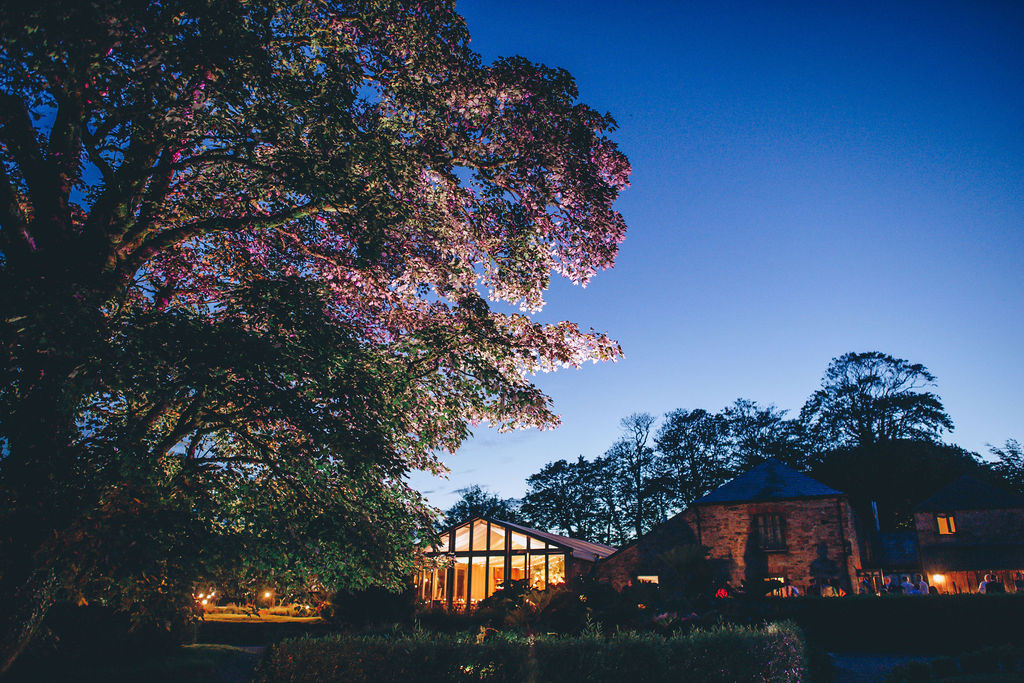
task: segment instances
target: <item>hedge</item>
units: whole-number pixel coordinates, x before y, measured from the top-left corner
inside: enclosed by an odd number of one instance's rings
[[[1024,643],[1024,594],[990,595],[964,595],[927,596],[850,596],[842,598],[804,598],[752,601],[722,600],[720,607],[726,618],[735,623],[756,624],[766,621],[793,621],[812,643],[829,651],[900,652],[955,654],[993,645]]]
[[[586,635],[575,637],[544,636],[533,638],[501,633],[490,637],[420,634],[391,637],[338,635],[285,641],[269,648],[257,669],[257,683],[342,682],[436,682],[463,681],[522,682],[628,681],[632,683],[698,681],[733,683],[738,681],[790,683],[806,679],[804,644],[797,628],[790,624],[776,624],[761,628],[724,626],[671,636],[625,632],[608,636]]]

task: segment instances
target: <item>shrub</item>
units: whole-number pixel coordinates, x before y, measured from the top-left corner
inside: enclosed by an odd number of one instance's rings
[[[492,682],[538,680],[552,683],[586,681],[672,682],[683,680],[718,682],[746,681],[785,682],[804,680],[806,671],[802,638],[795,626],[785,624],[756,629],[729,625],[665,637],[652,633],[619,632],[605,637],[596,628],[579,637],[530,637],[484,630],[479,634],[456,636],[421,633],[395,637],[339,635],[286,641],[269,648],[257,669],[259,683],[299,683],[305,681],[421,681],[425,683],[487,680]]]
[[[931,668],[927,662],[917,661],[912,661],[898,665],[892,669],[885,679],[886,683],[927,683],[932,680],[932,672]]]
[[[334,594],[329,605],[321,611],[321,615],[326,621],[334,626],[344,628],[361,629],[374,625],[386,625],[411,622],[415,611],[415,592],[410,588],[398,594],[379,587],[372,587],[359,591],[340,591]]]
[[[958,675],[959,671],[959,667],[956,659],[949,656],[942,656],[931,660],[930,665],[933,678],[937,679],[951,677]]]

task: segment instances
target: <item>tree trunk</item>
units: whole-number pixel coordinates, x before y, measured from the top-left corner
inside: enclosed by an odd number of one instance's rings
[[[61,582],[58,572],[53,567],[36,570],[5,604],[4,609],[0,614],[0,675],[5,674],[30,642],[37,632],[47,613],[56,601]]]

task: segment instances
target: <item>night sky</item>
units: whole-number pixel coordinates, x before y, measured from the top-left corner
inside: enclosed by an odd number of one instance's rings
[[[466,17],[474,48],[488,60],[516,54],[567,70],[577,78],[581,101],[616,118],[620,127],[612,136],[633,164],[632,185],[616,204],[630,226],[615,269],[600,274],[586,290],[556,282],[539,321],[570,320],[607,332],[624,346],[625,359],[537,377],[564,421],[559,429],[501,434],[482,426],[457,454],[443,457],[452,471],[448,481],[417,474],[411,481],[441,508],[456,501],[455,489],[477,483],[502,496],[522,496],[526,477],[555,459],[600,456],[619,435],[619,418],[642,410],[659,416],[675,408],[719,410],[740,396],[796,412],[817,387],[830,359],[845,352],[877,350],[926,365],[938,378],[937,390],[957,428],[946,440],[987,455],[987,445],[1024,435],[1024,2],[874,3],[587,2],[462,0],[458,9]]]

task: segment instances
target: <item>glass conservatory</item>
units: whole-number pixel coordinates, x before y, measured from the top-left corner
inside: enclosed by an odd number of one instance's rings
[[[569,576],[578,572],[580,561],[589,564],[614,552],[613,548],[572,539],[502,521],[483,518],[476,518],[441,533],[429,557],[443,558],[438,567],[421,571],[415,580],[420,601],[455,610],[471,608],[497,590],[508,580],[527,580],[530,587],[540,589],[564,584]]]

